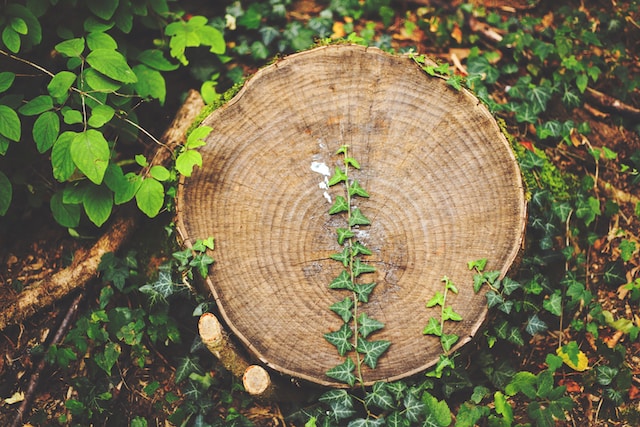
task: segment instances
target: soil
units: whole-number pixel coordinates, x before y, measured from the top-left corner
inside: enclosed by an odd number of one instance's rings
[[[622,164],[630,164],[629,159],[636,150],[640,150],[640,137],[631,128],[632,120],[621,121],[620,115],[594,103],[581,108],[557,113],[578,122],[588,122],[592,132],[583,139],[576,140],[574,145],[560,144],[541,148],[561,171],[579,176],[590,175],[598,180],[596,192],[603,206],[607,198],[606,187],[617,188],[620,211],[614,215],[598,217],[593,229],[599,237],[590,248],[577,248],[585,253],[588,267],[587,284],[606,310],[637,317],[624,290],[606,285],[601,279],[605,263],[620,260],[620,230],[624,228],[627,238],[640,242],[640,226],[634,204],[623,201],[625,196],[640,197],[640,188],[631,184],[630,175],[620,172]],[[83,238],[71,237],[67,231],[51,221],[47,206],[33,206],[26,202],[22,216],[0,226],[0,304],[31,285],[69,264],[75,250],[91,245],[100,231],[86,226]],[[17,391],[25,391],[42,358],[34,349],[48,345],[77,295],[71,295],[20,324],[10,326],[0,332],[0,398],[0,425],[11,425],[21,402]],[[142,368],[118,364],[122,380],[112,390],[124,417],[135,408],[135,414],[157,420],[155,425],[165,425],[167,416],[177,407],[161,403],[169,392],[181,397],[184,392],[175,382],[176,358],[196,335],[195,322],[182,324],[183,344],[179,346],[149,345],[151,363]],[[620,342],[627,348],[626,361],[633,375],[626,406],[617,408],[607,404],[576,377],[569,375],[562,379],[576,405],[565,425],[577,426],[598,425],[640,425],[640,342],[625,342],[626,337],[604,330],[605,340],[610,346]],[[39,387],[28,409],[32,423],[39,425],[58,425],[55,419],[69,412],[63,402],[77,394],[70,378],[87,376],[87,366],[81,361],[75,361],[66,370],[47,365],[39,374]],[[272,426],[293,425],[283,420],[289,408],[286,404],[259,403],[237,400],[219,405],[221,413],[231,406],[237,407],[257,425]],[[535,372],[543,368],[544,355],[555,352],[558,341],[557,332],[534,338],[522,348],[512,352],[513,360],[521,360],[517,367]],[[404,32],[402,22],[398,21],[391,29],[395,46],[417,45],[419,51],[448,60],[452,52],[435,47],[423,33],[417,31],[409,36]],[[162,235],[170,218],[162,217],[148,223],[139,230],[129,246],[145,251],[149,237]],[[322,9],[318,1],[302,0],[295,2],[290,13],[292,19],[304,19]],[[96,283],[90,283],[82,291],[83,297],[76,314],[97,306],[98,288]],[[587,149],[606,146],[619,154],[616,159],[595,161]],[[146,255],[146,264],[150,272],[166,258],[169,250]],[[629,282],[638,277],[640,261],[637,256],[624,265]],[[529,141],[531,129],[513,125],[508,129],[520,141]],[[138,391],[152,380],[160,382],[160,391],[151,398]],[[233,382],[217,369],[212,357],[203,363],[226,385]],[[412,8],[417,5],[441,4],[446,2],[422,0],[398,2],[399,7]],[[584,348],[592,363],[598,362],[599,352],[593,343],[586,342]],[[552,6],[543,2],[526,13],[543,14]],[[636,91],[628,102],[640,108],[640,93]],[[510,2],[490,1],[499,10]],[[118,303],[122,305],[136,304],[132,298]],[[613,93],[613,88],[596,88],[606,93]],[[229,398],[221,391],[217,396],[220,400]]]

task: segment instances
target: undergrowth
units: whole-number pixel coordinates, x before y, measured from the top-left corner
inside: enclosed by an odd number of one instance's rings
[[[349,197],[367,197],[349,177],[349,169],[361,166],[343,150],[345,168],[336,174],[346,189],[343,206],[329,213],[346,215],[348,225],[336,235],[343,250],[333,257],[346,268],[331,287],[347,294],[330,308],[344,321],[344,327],[325,336],[346,359],[330,376],[357,388],[321,392],[310,405],[289,407],[288,423],[309,426],[469,426],[556,425],[580,416],[583,393],[598,402],[595,418],[639,419],[631,403],[634,373],[628,352],[639,336],[640,280],[637,275],[639,203],[629,209],[598,191],[599,171],[609,167],[634,192],[640,182],[640,151],[621,159],[610,146],[591,147],[589,123],[572,120],[572,110],[582,107],[590,88],[605,88],[615,97],[628,103],[640,85],[640,76],[633,73],[635,53],[627,47],[638,11],[637,0],[606,9],[559,6],[547,15],[508,14],[464,4],[452,11],[431,6],[401,11],[389,0],[323,2],[322,10],[306,19],[290,19],[291,0],[227,2],[215,17],[190,16],[164,2],[89,2],[76,12],[81,18],[58,23],[55,37],[41,23],[75,2],[42,0],[1,5],[2,51],[12,65],[0,74],[0,152],[3,156],[0,178],[0,214],[11,215],[16,201],[50,205],[55,220],[77,234],[85,218],[97,226],[106,222],[114,206],[134,200],[149,217],[171,207],[172,187],[179,173],[186,175],[199,163],[196,149],[207,130],[196,131],[176,168],[145,169],[149,164],[133,141],[140,137],[155,142],[138,123],[136,109],[140,102],[166,102],[165,77],[176,68],[187,67],[198,79],[203,96],[212,105],[228,99],[217,93],[221,81],[230,86],[243,80],[242,64],[261,65],[267,58],[307,48],[320,39],[340,37],[389,50],[411,51],[412,35],[422,32],[434,48],[469,48],[461,68],[444,63],[424,68],[427,73],[444,77],[456,88],[469,88],[506,124],[524,177],[529,200],[527,243],[518,271],[509,278],[484,269],[486,260],[468,260],[475,274],[473,284],[454,284],[444,276],[441,290],[424,306],[440,308],[440,315],[430,319],[423,332],[440,338],[442,354],[437,365],[421,377],[363,387],[362,366],[375,369],[377,357],[393,348],[393,343],[367,339],[385,325],[365,315],[367,283],[356,283],[359,275],[368,273],[365,248],[353,239],[352,227],[367,225],[352,209]],[[154,349],[181,343],[183,350],[175,360],[175,388],[167,391],[153,378],[137,391],[155,400],[154,407],[176,425],[251,425],[241,412],[251,403],[234,381],[199,359],[197,342],[188,352],[182,322],[211,308],[189,288],[193,278],[207,273],[213,241],[205,240],[188,250],[177,251],[150,282],[140,284],[135,253],[104,257],[101,267],[103,285],[94,304],[80,317],[62,344],[33,351],[61,369],[76,393],[65,401],[66,413],[56,420],[62,424],[84,425],[107,419],[142,427],[151,422],[151,415],[118,412],[116,393],[127,367],[147,368],[156,359]],[[449,353],[458,337],[447,333],[447,323],[463,320],[446,302],[453,293],[468,292],[469,286],[486,295],[490,321],[469,352]],[[587,170],[567,173],[551,161],[556,148],[585,150]],[[602,290],[622,291],[626,311],[603,306]],[[53,179],[35,181],[24,173],[33,157]],[[500,36],[491,42],[469,28],[470,19],[488,25]],[[606,241],[613,249],[601,258],[598,272],[593,271],[592,250]],[[620,126],[640,132],[637,124],[620,115],[610,119]],[[86,375],[76,376],[66,368],[80,359],[86,366]],[[396,46],[388,30],[392,26],[407,41]],[[139,27],[154,34],[151,38],[129,38]],[[186,56],[199,47],[196,57],[197,68]],[[537,360],[520,363],[527,351]],[[43,51],[55,53],[45,61]],[[628,222],[615,221],[622,214]]]

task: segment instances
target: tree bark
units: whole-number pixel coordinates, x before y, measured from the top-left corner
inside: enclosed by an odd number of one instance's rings
[[[132,206],[128,205],[116,213],[104,233],[91,248],[78,250],[74,255],[72,264],[49,277],[33,284],[22,292],[16,295],[15,301],[10,301],[0,312],[0,331],[12,324],[20,323],[43,308],[49,306],[67,295],[72,291],[85,285],[91,279],[96,276],[100,260],[105,253],[117,251],[130,236],[135,229],[141,217],[140,212]],[[174,148],[185,141],[185,134],[204,105],[197,91],[192,91],[188,96],[172,122],[161,138],[163,145],[157,147],[151,158],[151,165],[167,164],[171,158]]]

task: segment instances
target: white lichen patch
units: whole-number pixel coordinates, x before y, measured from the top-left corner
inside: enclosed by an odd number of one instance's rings
[[[330,187],[328,186],[329,178],[331,174],[330,168],[324,162],[312,161],[310,167],[312,171],[319,174],[323,176],[323,179],[318,185],[320,189],[325,190],[323,193],[324,198],[331,204],[332,203],[332,199],[330,195],[326,190]]]

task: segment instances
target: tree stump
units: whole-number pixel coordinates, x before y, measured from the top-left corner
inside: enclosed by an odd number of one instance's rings
[[[228,327],[252,354],[273,370],[322,385],[341,386],[324,373],[344,360],[322,334],[339,329],[343,321],[327,307],[347,296],[327,287],[343,268],[328,256],[342,250],[336,240],[336,227],[343,227],[343,219],[330,216],[328,210],[342,188],[326,188],[327,176],[342,159],[334,153],[345,143],[362,168],[350,172],[371,195],[370,199],[357,199],[358,206],[373,223],[360,231],[358,238],[374,253],[366,260],[377,268],[370,279],[378,284],[365,307],[368,314],[386,324],[375,336],[393,343],[373,371],[364,366],[365,382],[397,380],[423,371],[436,363],[442,350],[437,338],[421,334],[429,318],[439,315],[438,309],[424,306],[443,285],[441,280],[446,274],[460,291],[446,300],[464,319],[460,322],[447,322],[448,332],[461,336],[455,350],[470,340],[480,328],[487,313],[485,296],[474,292],[467,262],[488,257],[487,269],[507,272],[521,247],[525,224],[525,199],[520,172],[511,147],[486,107],[466,90],[457,91],[440,78],[428,76],[409,57],[389,55],[377,49],[350,45],[332,45],[294,54],[259,71],[232,100],[206,118],[203,123],[214,128],[202,148],[203,166],[181,184],[178,194],[177,225],[188,247],[197,239],[216,237],[215,263],[206,282]]]

